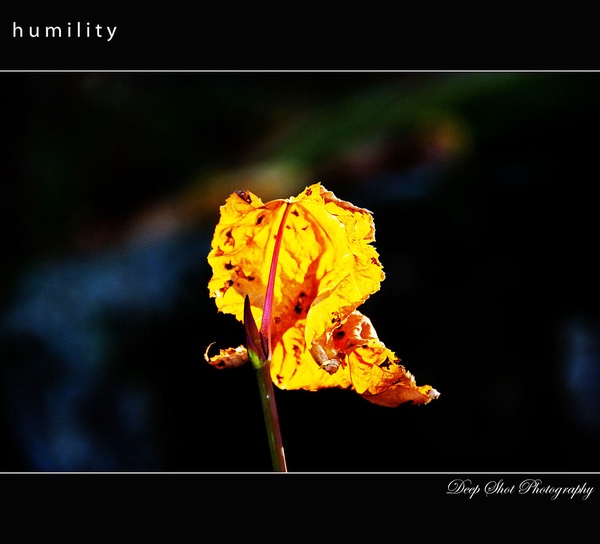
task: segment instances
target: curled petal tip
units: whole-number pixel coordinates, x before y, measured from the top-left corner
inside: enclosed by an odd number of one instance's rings
[[[440,391],[439,393],[436,389],[432,388],[428,393],[428,395],[430,400],[434,400],[438,398],[440,395]]]
[[[221,349],[218,354],[211,357],[209,357],[208,352],[214,343],[213,341],[208,347],[204,355],[205,360],[214,367],[218,369],[234,368],[245,364],[249,359],[247,350],[243,346],[239,346],[236,348]]]

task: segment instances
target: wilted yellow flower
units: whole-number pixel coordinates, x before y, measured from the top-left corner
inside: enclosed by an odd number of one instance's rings
[[[257,323],[261,322],[273,251],[280,222],[285,218],[273,295],[271,331],[272,353],[270,368],[272,380],[279,388],[314,390],[335,387],[352,389],[373,403],[393,407],[408,401],[422,405],[438,397],[439,393],[429,385],[417,386],[412,374],[405,369],[398,357],[379,340],[370,320],[356,309],[372,294],[379,290],[384,274],[374,246],[374,225],[371,212],[341,200],[318,183],[308,187],[297,197],[263,202],[249,191],[234,192],[221,208],[221,218],[215,230],[208,259],[213,271],[208,287],[219,311],[233,315],[242,323],[244,312],[244,298],[248,295],[252,314]],[[245,353],[244,346],[223,351],[207,360],[215,366],[227,366],[229,356],[234,353],[237,364]]]

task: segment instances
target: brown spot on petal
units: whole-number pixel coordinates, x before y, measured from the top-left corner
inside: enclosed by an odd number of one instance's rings
[[[225,234],[226,235],[226,239],[225,244],[230,246],[233,247],[235,246],[235,240],[233,239],[232,230],[233,229],[229,229]]]
[[[238,190],[234,192],[243,200],[249,204],[251,204],[252,200],[252,199],[248,191],[242,190]]]

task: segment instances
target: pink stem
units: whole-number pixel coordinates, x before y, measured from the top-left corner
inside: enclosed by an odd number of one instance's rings
[[[262,339],[266,341],[266,346],[262,346],[270,362],[272,352],[271,333],[272,310],[274,294],[274,287],[277,267],[283,233],[289,209],[289,202],[286,202],[284,212],[277,232],[266,292],[263,310],[263,314],[260,331]]]

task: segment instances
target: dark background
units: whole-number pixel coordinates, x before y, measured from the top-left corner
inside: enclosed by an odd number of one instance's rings
[[[439,399],[424,407],[379,408],[349,391],[275,391],[289,470],[295,472],[598,471],[600,436],[600,324],[597,252],[598,213],[597,180],[600,77],[597,73],[476,72],[100,73],[1,73],[0,225],[2,232],[0,291],[0,471],[131,471],[256,472],[271,468],[255,377],[250,367],[218,372],[202,359],[209,342],[224,348],[242,343],[242,327],[230,316],[218,315],[206,286],[211,273],[206,261],[219,207],[233,190],[251,188],[265,201],[294,195],[318,180],[343,199],[374,211],[377,247],[387,278],[361,309],[370,317],[382,341],[402,359],[420,385],[430,384],[442,393]]]

